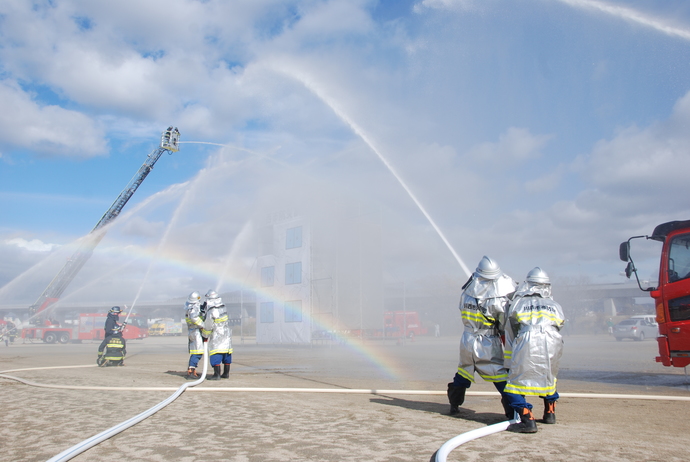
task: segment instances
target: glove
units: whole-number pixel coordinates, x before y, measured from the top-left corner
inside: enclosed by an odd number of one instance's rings
[[[201,338],[203,338],[203,342],[208,342],[208,338],[204,337]]]

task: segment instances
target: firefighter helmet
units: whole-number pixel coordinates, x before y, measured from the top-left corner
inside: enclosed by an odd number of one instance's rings
[[[120,315],[118,314],[122,313],[122,309],[118,306],[114,306],[108,311],[111,313]]]
[[[200,296],[199,292],[195,291],[189,295],[187,302],[190,303],[194,303],[199,301],[201,297]]]
[[[490,257],[484,256],[477,266],[476,270],[476,274],[480,277],[487,279],[493,280],[498,278],[502,274],[499,265],[494,261]]]
[[[533,283],[546,284],[550,284],[550,280],[548,274],[539,267],[534,267],[527,275],[526,281]]]
[[[219,295],[214,290],[210,289],[205,295],[205,298],[210,299],[214,299],[219,298]]]

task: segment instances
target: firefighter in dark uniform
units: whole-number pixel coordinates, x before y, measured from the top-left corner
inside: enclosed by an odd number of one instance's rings
[[[97,363],[100,367],[105,361],[104,352],[109,345],[111,338],[119,338],[119,341],[115,341],[115,343],[122,343],[122,349],[124,350],[125,341],[122,335],[122,331],[123,331],[127,323],[119,324],[119,316],[122,312],[122,309],[118,306],[114,306],[109,310],[104,327],[104,339],[98,349],[98,356]]]
[[[121,331],[118,332],[109,337],[103,353],[99,358],[100,361],[99,366],[124,366],[124,361],[126,354],[126,342],[122,335]]]

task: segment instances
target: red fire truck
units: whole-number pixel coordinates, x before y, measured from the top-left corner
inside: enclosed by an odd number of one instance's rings
[[[417,335],[424,335],[427,333],[427,329],[421,325],[418,313],[414,311],[392,311],[384,313],[385,329],[385,337],[413,337]]]
[[[42,326],[34,326],[21,329],[21,336],[24,341],[29,340],[41,340],[46,343],[52,344],[57,342],[65,344],[71,341],[92,340],[101,340],[104,336],[104,326],[107,314],[103,313],[82,313],[72,323],[61,326],[55,321],[46,320],[46,325]],[[146,318],[136,315],[130,315],[123,333],[124,339],[142,339],[148,337],[148,330]]]
[[[635,236],[620,244],[619,252],[621,260],[628,262],[625,272],[628,279],[634,272],[640,290],[648,291],[655,301],[656,315],[659,331],[658,343],[659,353],[655,360],[665,366],[684,367],[690,365],[690,220],[685,221],[674,221],[661,224],[656,227],[651,236]],[[630,241],[639,238],[651,239],[661,242],[663,246],[661,252],[658,287],[642,287],[630,251]]]

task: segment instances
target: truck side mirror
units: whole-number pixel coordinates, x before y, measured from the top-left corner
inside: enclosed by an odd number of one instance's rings
[[[625,241],[620,244],[619,249],[619,256],[621,260],[626,262],[629,261],[630,248],[630,244],[629,241]],[[626,272],[627,274],[627,270],[626,268]]]
[[[628,279],[630,279],[631,275],[635,269],[632,262],[628,262],[628,263],[625,270],[625,274]]]

